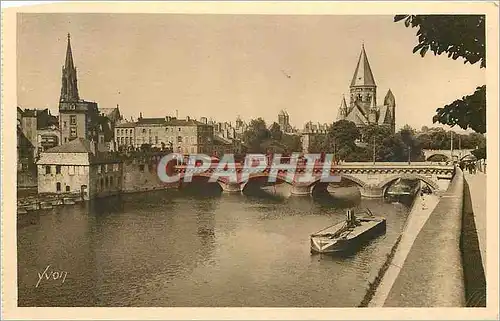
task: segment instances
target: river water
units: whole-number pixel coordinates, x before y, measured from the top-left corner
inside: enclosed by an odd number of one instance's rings
[[[31,212],[18,217],[18,306],[97,306],[118,307],[122,306],[193,307],[355,307],[361,302],[369,282],[374,278],[403,227],[410,208],[404,205],[387,203],[382,200],[361,200],[360,207],[369,207],[375,215],[384,215],[387,219],[387,232],[353,254],[337,257],[310,254],[309,234],[344,219],[345,208],[336,198],[228,195],[224,194],[204,195],[168,190],[147,193],[133,194],[86,203],[56,207],[50,210]]]

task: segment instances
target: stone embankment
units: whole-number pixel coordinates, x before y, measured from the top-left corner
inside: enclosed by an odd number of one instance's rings
[[[423,196],[417,195],[416,197],[404,228],[393,248],[388,258],[386,263],[381,270],[376,280],[377,284],[376,289],[372,290],[373,294],[367,306],[372,307],[382,307],[399,273],[418,234],[434,209],[439,201],[439,197],[435,195],[423,195]]]
[[[462,307],[466,305],[464,278],[460,245],[462,230],[462,221],[464,182],[463,173],[458,169],[446,192],[442,194],[438,203],[418,234],[386,298],[383,306],[388,307]]]

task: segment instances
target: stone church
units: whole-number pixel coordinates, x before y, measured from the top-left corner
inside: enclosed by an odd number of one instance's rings
[[[343,97],[339,109],[337,120],[348,120],[353,122],[359,127],[363,127],[370,124],[376,124],[384,126],[389,126],[394,133],[395,129],[395,97],[389,88],[382,105],[377,104],[377,88],[364,46],[363,44],[357,65],[350,86],[350,91],[349,104],[346,103],[345,97]]]

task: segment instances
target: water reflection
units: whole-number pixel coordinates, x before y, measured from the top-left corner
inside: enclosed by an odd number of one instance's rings
[[[356,205],[370,208],[375,215],[384,215],[387,219],[387,233],[351,254],[340,258],[310,255],[309,234],[344,219],[344,203],[337,197],[318,192],[311,197],[285,197],[287,186],[283,184],[278,186],[276,193],[265,186],[259,195],[209,193],[196,194],[195,190],[161,191],[133,194],[27,214],[34,224],[18,225],[19,306],[266,306],[270,307],[303,306],[355,306],[361,301],[368,281],[381,265],[402,227],[408,212],[408,207],[387,203],[382,200],[362,200]],[[67,270],[68,278],[63,285],[46,282],[36,289],[37,275],[47,264]]]

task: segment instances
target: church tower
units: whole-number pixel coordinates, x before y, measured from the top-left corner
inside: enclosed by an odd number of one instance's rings
[[[79,98],[77,82],[77,74],[76,69],[73,62],[72,52],[70,39],[70,35],[68,32],[67,40],[67,44],[65,64],[62,69],[62,80],[60,101],[73,102],[79,101]]]
[[[99,142],[99,127],[97,122],[99,115],[97,103],[87,101],[80,99],[77,83],[77,74],[73,60],[70,36],[68,33],[65,62],[62,71],[61,90],[59,104],[59,127],[61,132],[60,143],[63,144],[78,138],[83,138],[95,142]]]
[[[376,85],[367,56],[364,45],[363,44],[356,68],[350,86],[350,104],[351,108],[356,103],[367,116],[370,112],[371,105],[376,105]]]

